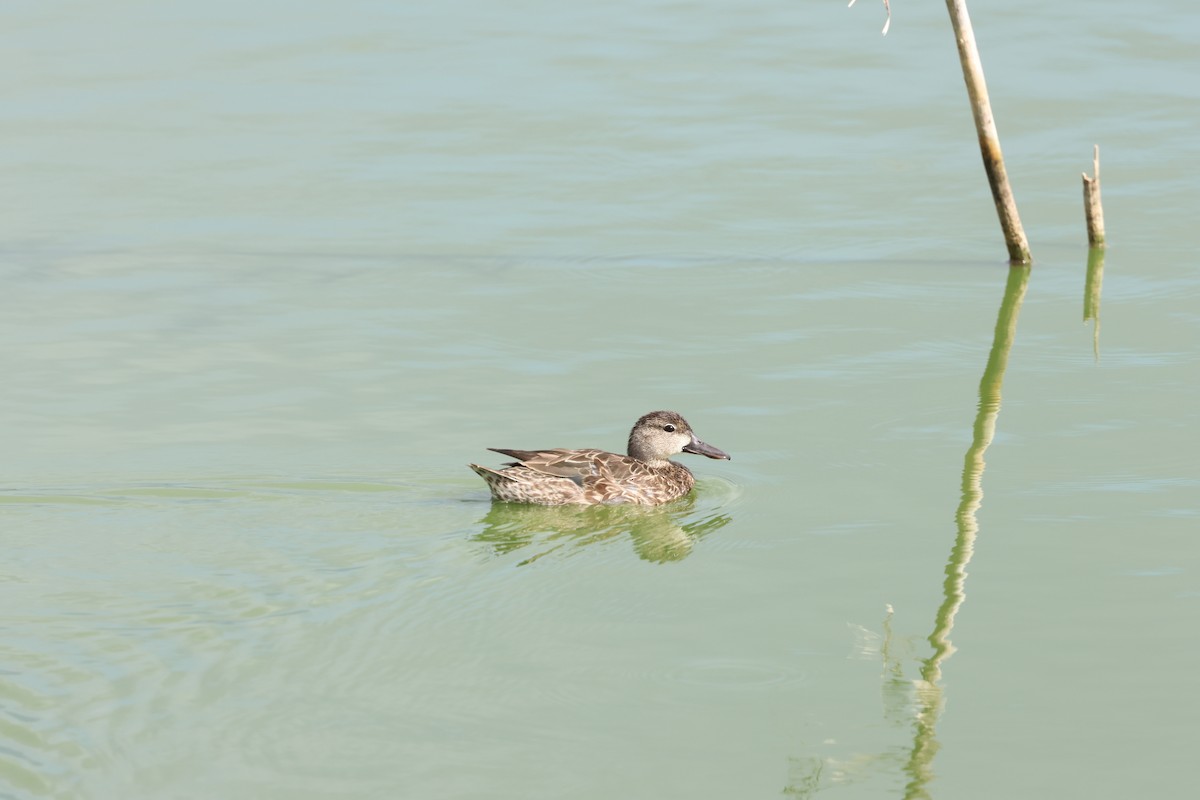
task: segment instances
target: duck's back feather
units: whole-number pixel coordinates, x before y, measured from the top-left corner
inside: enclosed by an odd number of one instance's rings
[[[684,466],[668,461],[665,466],[654,466],[634,458],[596,449],[573,450],[560,448],[536,450],[488,448],[516,460],[500,471],[471,465],[488,483],[496,499],[553,504],[584,503],[632,503],[654,505],[674,499],[687,493],[694,484],[694,478]]]

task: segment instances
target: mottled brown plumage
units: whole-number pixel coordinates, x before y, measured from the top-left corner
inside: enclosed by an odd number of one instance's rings
[[[488,448],[515,459],[499,470],[474,464],[468,465],[487,482],[494,499],[545,505],[627,503],[649,505],[660,505],[685,495],[694,487],[695,479],[687,467],[669,460],[670,456],[683,452],[694,453],[716,459],[729,459],[728,455],[696,438],[689,424],[677,412],[655,411],[641,417],[630,432],[626,456],[597,449],[553,449],[527,450]]]

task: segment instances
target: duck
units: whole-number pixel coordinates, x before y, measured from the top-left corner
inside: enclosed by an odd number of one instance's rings
[[[687,495],[695,486],[695,479],[688,467],[670,460],[671,456],[682,453],[696,454],[719,460],[731,460],[727,453],[698,439],[689,423],[678,412],[661,410],[645,414],[636,421],[629,435],[626,455],[595,449],[550,449],[528,450],[497,448],[488,449],[514,459],[498,469],[472,463],[467,465],[488,484],[493,500],[551,506],[617,504],[660,505]]]

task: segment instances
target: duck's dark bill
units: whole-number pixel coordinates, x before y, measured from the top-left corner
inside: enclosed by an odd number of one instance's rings
[[[719,449],[697,439],[693,438],[691,442],[683,448],[683,452],[705,456],[711,459],[716,459],[731,460],[730,456]]]

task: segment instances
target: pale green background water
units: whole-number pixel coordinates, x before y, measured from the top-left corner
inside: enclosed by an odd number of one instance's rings
[[[972,3],[1002,140],[1037,264],[1011,282],[998,350],[992,338],[1009,279],[943,3],[898,3],[888,37],[878,2],[616,3],[36,3],[11,1],[0,12],[3,33],[0,273],[0,546],[0,796],[7,798],[412,798],[1191,797],[1200,731],[1200,458],[1200,276],[1195,261],[1200,11],[1191,4],[1102,1]],[[678,409],[733,462],[688,461],[701,479],[693,499],[662,510],[492,508],[466,461],[494,459],[485,446],[621,446],[634,417],[658,406]],[[1109,235],[1099,330],[1082,323],[1086,258],[1078,178],[1100,142]],[[1005,355],[998,418],[976,417],[988,357]],[[987,443],[981,497],[963,489],[964,456]],[[958,595],[942,586],[951,552],[968,573]]]

